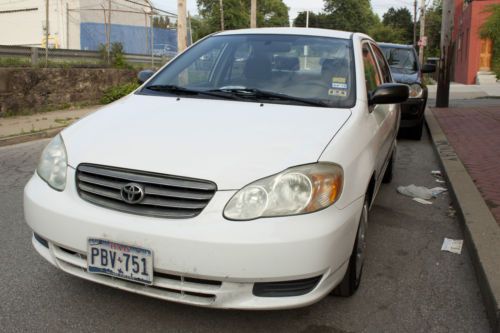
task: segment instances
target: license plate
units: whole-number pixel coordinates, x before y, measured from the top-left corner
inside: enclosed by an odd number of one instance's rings
[[[133,246],[121,244],[105,240],[90,238],[88,241],[88,251],[87,256],[88,272],[93,273],[103,274],[140,283],[149,284],[153,284],[153,258],[151,250]]]

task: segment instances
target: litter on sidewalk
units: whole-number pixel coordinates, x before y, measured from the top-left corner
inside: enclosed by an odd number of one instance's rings
[[[443,251],[447,251],[452,253],[461,254],[463,244],[463,240],[457,240],[446,238],[444,238],[443,244],[441,250]]]
[[[397,190],[400,194],[414,198],[418,198],[428,200],[436,197],[443,192],[447,191],[447,189],[442,187],[427,188],[422,186],[417,186],[413,184],[406,186],[401,186],[397,187]]]

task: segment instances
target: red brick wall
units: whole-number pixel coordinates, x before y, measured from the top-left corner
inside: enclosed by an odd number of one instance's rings
[[[466,5],[463,0],[455,0],[454,30],[452,35],[455,42],[454,79],[457,82],[467,84],[475,84],[476,75],[479,69],[480,57],[480,51],[481,45],[479,32],[480,28],[490,14],[484,12],[487,6],[494,4],[500,4],[500,0],[475,0]]]

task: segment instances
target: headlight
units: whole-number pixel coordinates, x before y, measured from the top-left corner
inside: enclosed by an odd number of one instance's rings
[[[37,168],[38,175],[52,187],[57,190],[61,191],[64,190],[66,184],[67,162],[67,155],[63,140],[60,135],[56,135],[43,151]]]
[[[339,197],[342,189],[343,179],[343,171],[340,166],[330,163],[317,163],[290,168],[280,173],[257,181],[246,186],[236,193],[227,204],[224,210],[224,215],[227,219],[236,220],[249,220],[264,217],[295,215],[314,212],[327,207],[334,203]]]
[[[423,91],[422,87],[420,84],[416,83],[409,85],[409,98],[418,98],[422,97]]]

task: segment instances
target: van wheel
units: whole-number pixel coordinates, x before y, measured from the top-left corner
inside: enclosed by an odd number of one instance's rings
[[[369,205],[367,196],[365,197],[356,237],[352,253],[349,260],[349,264],[345,275],[340,284],[333,290],[332,294],[337,296],[346,297],[353,295],[358,288],[360,284],[364,262],[366,251],[366,232],[368,221],[368,211]]]
[[[392,181],[393,175],[393,168],[395,157],[395,150],[392,151],[394,152],[392,152],[387,166],[382,180],[383,183],[389,183]]]

